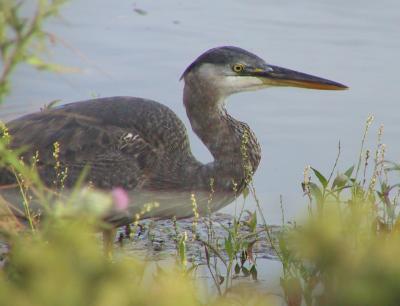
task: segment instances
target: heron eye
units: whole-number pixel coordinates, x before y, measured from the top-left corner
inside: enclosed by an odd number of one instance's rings
[[[244,69],[244,65],[242,64],[236,64],[232,66],[233,71],[237,73],[239,73],[243,71]]]

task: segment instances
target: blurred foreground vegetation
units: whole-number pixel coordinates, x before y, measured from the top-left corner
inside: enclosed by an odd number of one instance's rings
[[[3,244],[0,273],[0,305],[38,305],[42,306],[73,305],[273,305],[270,292],[242,285],[235,280],[240,273],[257,283],[257,263],[252,254],[253,247],[263,239],[271,245],[282,265],[281,288],[280,296],[289,306],[310,305],[396,305],[400,305],[400,224],[398,204],[400,193],[399,175],[400,166],[385,160],[385,147],[382,143],[383,127],[379,128],[376,148],[371,151],[363,146],[373,119],[369,116],[362,142],[359,157],[354,165],[343,171],[339,171],[340,146],[337,162],[328,176],[308,166],[304,173],[303,190],[308,202],[309,217],[299,223],[284,224],[278,238],[272,236],[259,205],[258,210],[243,222],[242,213],[234,217],[232,225],[224,228],[226,235],[222,238],[215,237],[211,218],[197,218],[193,225],[191,237],[175,228],[176,256],[169,267],[156,268],[150,263],[121,253],[112,260],[103,254],[101,241],[95,232],[108,226],[101,221],[101,216],[113,204],[109,194],[82,187],[80,183],[67,198],[58,193],[64,173],[58,168],[58,191],[52,191],[42,184],[35,169],[35,162],[27,163],[19,158],[19,153],[6,147],[13,135],[8,135],[6,127],[2,124],[0,135],[0,167],[8,167],[16,176],[24,207],[25,225],[12,215],[9,204],[0,196],[0,240]],[[0,101],[9,91],[9,75],[17,64],[24,62],[45,69],[55,68],[43,62],[30,46],[39,46],[48,35],[41,29],[42,21],[56,14],[62,1],[39,1],[37,13],[33,18],[20,18],[18,2],[0,0],[0,47],[3,69],[0,85]],[[197,239],[203,244],[205,261],[216,290],[216,295],[206,293],[195,279],[196,267],[187,256],[187,239]],[[200,240],[196,233],[196,222],[206,222],[208,230],[208,239]],[[38,198],[46,218],[42,220],[30,208],[32,198]],[[258,204],[256,191],[251,184],[244,197],[253,196]],[[256,224],[261,224],[262,232]]]
[[[85,219],[78,217],[74,220],[65,222],[57,221],[34,234],[22,234],[18,236],[13,236],[9,241],[11,249],[6,266],[0,272],[0,305],[37,305],[43,306],[66,305],[85,306],[92,305],[117,306],[132,305],[169,305],[173,306],[202,305],[229,305],[236,304],[267,305],[267,299],[261,294],[252,295],[251,292],[238,289],[236,297],[230,297],[220,298],[201,295],[191,279],[180,266],[173,266],[168,269],[151,269],[149,263],[127,256],[112,261],[103,255],[99,241],[93,238],[93,229],[87,223]]]
[[[308,166],[304,174],[303,189],[309,200],[309,216],[299,224],[294,223],[284,224],[278,237],[272,237],[260,209],[244,220],[240,214],[234,217],[232,225],[224,227],[225,237],[215,237],[214,225],[208,217],[194,219],[191,236],[175,227],[176,255],[170,263],[156,268],[153,263],[120,252],[113,260],[102,253],[102,244],[96,232],[109,226],[101,221],[101,217],[112,204],[109,194],[77,186],[69,197],[49,196],[50,192],[39,180],[34,166],[26,164],[18,158],[18,152],[11,151],[6,147],[10,138],[4,126],[0,144],[0,166],[10,168],[19,179],[20,189],[24,195],[27,226],[23,226],[10,212],[10,204],[0,197],[0,237],[9,250],[2,255],[3,266],[0,270],[0,305],[215,305],[278,305],[276,295],[289,306],[312,305],[399,305],[400,295],[400,224],[398,205],[400,184],[390,184],[391,177],[398,181],[400,166],[384,161],[385,147],[379,140],[375,153],[361,148],[360,162],[342,173],[334,169],[328,177]],[[243,275],[257,284],[257,262],[254,258],[253,247],[265,239],[273,247],[282,265],[281,293],[272,293],[261,286],[243,286],[238,276]],[[215,294],[207,293],[196,278],[197,265],[187,257],[187,239],[198,239],[204,247],[205,266],[209,268],[210,282],[214,280]],[[47,218],[41,220],[30,211],[30,200],[33,196],[40,198]],[[205,222],[210,230],[206,240],[197,237],[196,228],[200,222]],[[257,196],[251,184],[247,196]],[[367,129],[372,121],[372,117],[367,124]]]

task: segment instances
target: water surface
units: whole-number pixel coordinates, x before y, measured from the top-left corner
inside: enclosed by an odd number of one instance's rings
[[[239,0],[203,1],[112,1],[102,0],[90,1],[74,0],[62,8],[62,17],[47,24],[47,29],[64,42],[50,49],[53,61],[82,69],[80,74],[58,75],[37,71],[25,66],[19,67],[13,77],[13,91],[4,105],[0,107],[0,120],[7,120],[38,109],[52,100],[61,99],[63,103],[86,99],[95,96],[129,95],[150,98],[166,104],[182,118],[189,128],[193,151],[200,160],[208,162],[212,157],[190,129],[182,103],[182,86],[179,77],[188,64],[202,52],[212,47],[223,45],[236,45],[254,52],[270,63],[325,77],[349,85],[351,90],[343,92],[329,92],[282,88],[239,94],[229,99],[228,109],[235,117],[250,124],[263,147],[263,159],[255,177],[255,185],[269,223],[279,223],[281,219],[279,196],[283,195],[286,219],[293,218],[306,207],[300,186],[304,167],[309,164],[328,173],[337,153],[337,144],[340,139],[342,146],[342,169],[351,165],[356,159],[365,119],[371,112],[376,118],[375,130],[381,122],[385,124],[385,142],[388,146],[388,159],[400,160],[398,80],[400,45],[400,2],[396,0],[368,1],[354,0],[319,1],[313,0],[291,1],[253,0],[244,2]],[[143,16],[133,9],[138,7],[148,13]],[[232,205],[224,211],[233,212]]]

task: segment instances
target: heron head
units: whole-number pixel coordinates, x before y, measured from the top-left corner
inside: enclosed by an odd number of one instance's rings
[[[182,77],[185,81],[200,85],[204,89],[212,89],[219,92],[220,95],[227,96],[237,92],[255,90],[275,86],[285,86],[325,90],[343,90],[349,88],[342,84],[322,78],[292,70],[268,64],[258,56],[238,47],[226,46],[211,49],[200,55],[184,72]]]

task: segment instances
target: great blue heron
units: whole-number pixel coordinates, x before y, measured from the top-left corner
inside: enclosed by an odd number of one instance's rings
[[[332,81],[268,64],[256,55],[237,47],[225,46],[211,49],[199,56],[183,73],[184,87],[183,102],[193,130],[207,147],[215,160],[205,165],[198,161],[192,154],[186,129],[181,120],[166,106],[154,101],[132,97],[120,97],[100,98],[68,104],[27,115],[7,123],[12,139],[11,148],[25,147],[23,155],[26,161],[39,152],[38,172],[45,183],[51,186],[56,178],[54,169],[53,144],[58,141],[60,147],[59,158],[62,167],[69,169],[64,183],[67,188],[73,186],[84,167],[89,166],[86,181],[100,189],[110,190],[115,187],[122,187],[132,195],[128,213],[112,212],[106,219],[116,225],[131,223],[131,215],[137,213],[145,202],[156,201],[160,204],[142,217],[187,217],[193,214],[190,196],[194,193],[197,203],[197,209],[200,214],[216,210],[230,203],[243,191],[259,164],[261,157],[260,145],[249,126],[229,115],[225,107],[225,99],[232,94],[243,91],[255,90],[273,86],[288,86],[328,90],[344,90],[346,86]],[[4,169],[0,173],[0,184],[8,184],[15,182],[15,177]],[[213,197],[210,202],[210,189]]]

